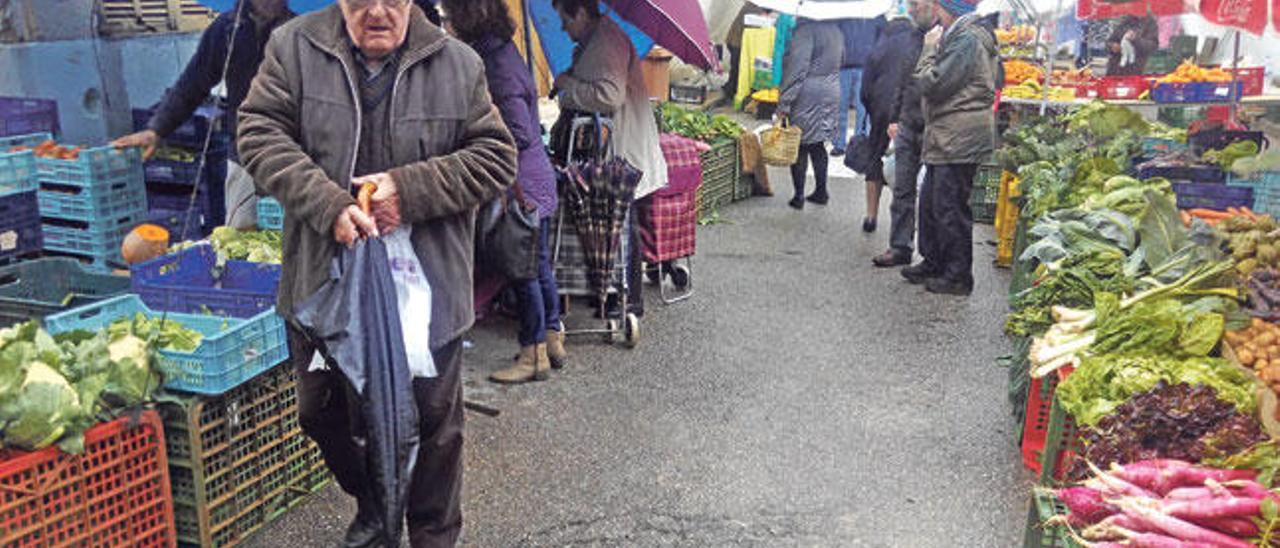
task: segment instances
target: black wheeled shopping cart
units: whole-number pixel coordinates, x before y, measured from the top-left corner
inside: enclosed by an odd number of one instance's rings
[[[629,237],[631,219],[629,213],[641,172],[612,153],[612,122],[597,116],[580,116],[572,119],[569,149],[565,164],[558,169],[559,206],[552,233],[552,258],[560,291],[562,295],[595,297],[605,324],[603,328],[566,330],[566,335],[604,335],[609,342],[621,341],[629,348],[636,347],[640,338],[640,318],[628,312],[630,245],[637,245]],[[616,294],[622,318],[609,318],[606,311],[608,296]],[[579,143],[591,143],[583,148]]]

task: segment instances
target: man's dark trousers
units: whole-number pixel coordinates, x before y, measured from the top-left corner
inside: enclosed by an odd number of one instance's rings
[[[438,375],[434,378],[414,378],[414,391],[418,406],[421,443],[413,479],[409,491],[406,515],[411,545],[415,548],[454,547],[463,527],[460,504],[463,472],[463,407],[461,377],[462,346],[460,337],[432,353]],[[359,410],[348,403],[354,402],[354,393],[341,373],[336,371],[308,371],[314,349],[302,336],[291,329],[288,336],[294,368],[298,375],[299,422],[304,432],[317,443],[329,468],[344,491],[360,500],[369,496],[365,490],[369,484],[361,449],[352,436],[353,422],[358,423]]]
[[[919,247],[925,262],[944,280],[971,288],[973,284],[972,267],[972,213],[969,202],[977,164],[929,164],[920,198]]]

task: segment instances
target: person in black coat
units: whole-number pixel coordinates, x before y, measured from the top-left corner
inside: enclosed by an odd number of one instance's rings
[[[863,231],[874,232],[881,193],[886,180],[882,158],[891,140],[889,125],[897,121],[903,95],[903,88],[908,84],[921,48],[923,32],[907,19],[895,19],[888,24],[867,59],[860,94],[870,119],[871,129],[862,146],[850,151],[845,163],[865,175],[867,188],[866,217],[863,222]]]
[[[931,1],[927,0],[911,0],[908,5],[909,18],[891,21],[868,61],[868,75],[863,97],[867,104],[873,127],[869,159],[873,172],[867,175],[869,186],[873,177],[882,184],[885,179],[881,159],[890,139],[894,141],[895,169],[891,208],[890,249],[872,261],[878,267],[910,265],[914,248],[917,187],[924,121],[920,91],[913,75],[922,47],[925,32],[935,24]],[[867,206],[878,208],[880,190],[877,185],[874,201]]]

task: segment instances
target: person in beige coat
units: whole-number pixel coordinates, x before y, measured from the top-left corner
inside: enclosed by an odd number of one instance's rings
[[[571,67],[555,79],[553,89],[563,110],[597,113],[611,118],[614,125],[613,145],[617,154],[644,173],[636,191],[636,202],[668,184],[667,166],[659,145],[658,129],[638,56],[629,38],[614,21],[601,15],[597,0],[553,0],[553,4],[562,20],[564,30],[578,44]],[[643,315],[639,236],[632,221],[629,278],[629,312]]]

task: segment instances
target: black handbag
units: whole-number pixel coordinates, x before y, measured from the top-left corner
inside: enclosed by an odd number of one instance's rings
[[[476,242],[478,261],[489,270],[500,274],[512,281],[528,281],[538,278],[538,252],[540,223],[536,206],[527,205],[518,183],[514,187],[514,199],[505,194],[482,206],[478,212]]]
[[[849,140],[846,149],[846,153],[844,157],[844,165],[858,174],[865,175],[872,169],[871,154],[872,156],[870,137],[866,135],[856,134]]]

